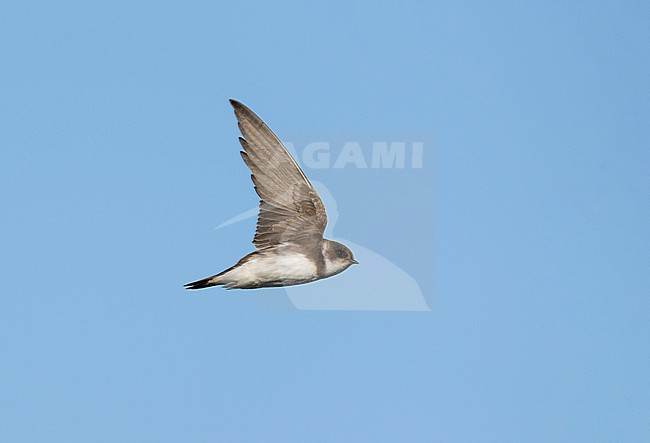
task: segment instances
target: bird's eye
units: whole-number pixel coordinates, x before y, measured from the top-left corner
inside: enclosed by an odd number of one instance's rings
[[[336,253],[338,257],[343,257],[345,256],[345,252],[343,250],[339,249],[335,251],[337,252]]]

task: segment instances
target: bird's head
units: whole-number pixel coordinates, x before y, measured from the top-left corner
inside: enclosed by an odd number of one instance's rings
[[[353,264],[359,264],[354,258],[352,251],[344,245],[334,241],[324,240],[323,245],[323,254],[325,261],[327,275],[334,275],[343,271]]]

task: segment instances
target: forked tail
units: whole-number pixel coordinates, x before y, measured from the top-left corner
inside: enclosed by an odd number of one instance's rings
[[[250,260],[257,255],[260,251],[255,251],[240,259],[238,263],[225,270],[218,274],[193,282],[185,284],[184,287],[189,290],[201,289],[214,286],[221,285],[227,289],[241,288],[246,289],[260,286],[248,286],[240,285],[236,278],[231,275],[231,272]]]
[[[216,286],[222,284],[218,282],[217,277],[221,274],[219,274],[209,277],[196,281],[188,283],[184,285],[185,289],[192,290],[201,289],[209,287]]]

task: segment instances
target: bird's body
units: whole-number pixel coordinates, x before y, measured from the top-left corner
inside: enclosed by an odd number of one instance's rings
[[[251,170],[255,189],[261,199],[256,233],[253,242],[257,250],[246,256],[230,268],[216,275],[184,285],[188,289],[199,289],[212,286],[221,285],[228,289],[251,289],[267,287],[289,286],[311,282],[338,274],[356,262],[351,251],[345,245],[322,238],[327,221],[325,209],[318,195],[289,153],[266,125],[249,109],[237,101],[231,100],[243,137],[239,139],[244,150],[241,154],[244,161]]]
[[[256,251],[244,257],[234,266],[214,276],[187,285],[188,289],[195,289],[222,284],[226,289],[252,289],[264,287],[289,286],[307,283],[335,275],[343,271],[347,266],[337,266],[336,261],[327,257],[330,244],[345,247],[341,244],[324,239],[320,244],[315,245],[316,247],[308,249],[289,243],[271,247]]]

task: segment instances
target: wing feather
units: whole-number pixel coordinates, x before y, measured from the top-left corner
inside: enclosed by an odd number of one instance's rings
[[[257,227],[253,243],[258,250],[281,243],[307,244],[322,239],[327,220],[325,209],[320,198],[298,165],[278,139],[262,120],[244,105],[234,100],[229,100],[235,111],[242,137],[238,138],[243,149],[241,157],[252,173],[251,178],[260,199]]]

